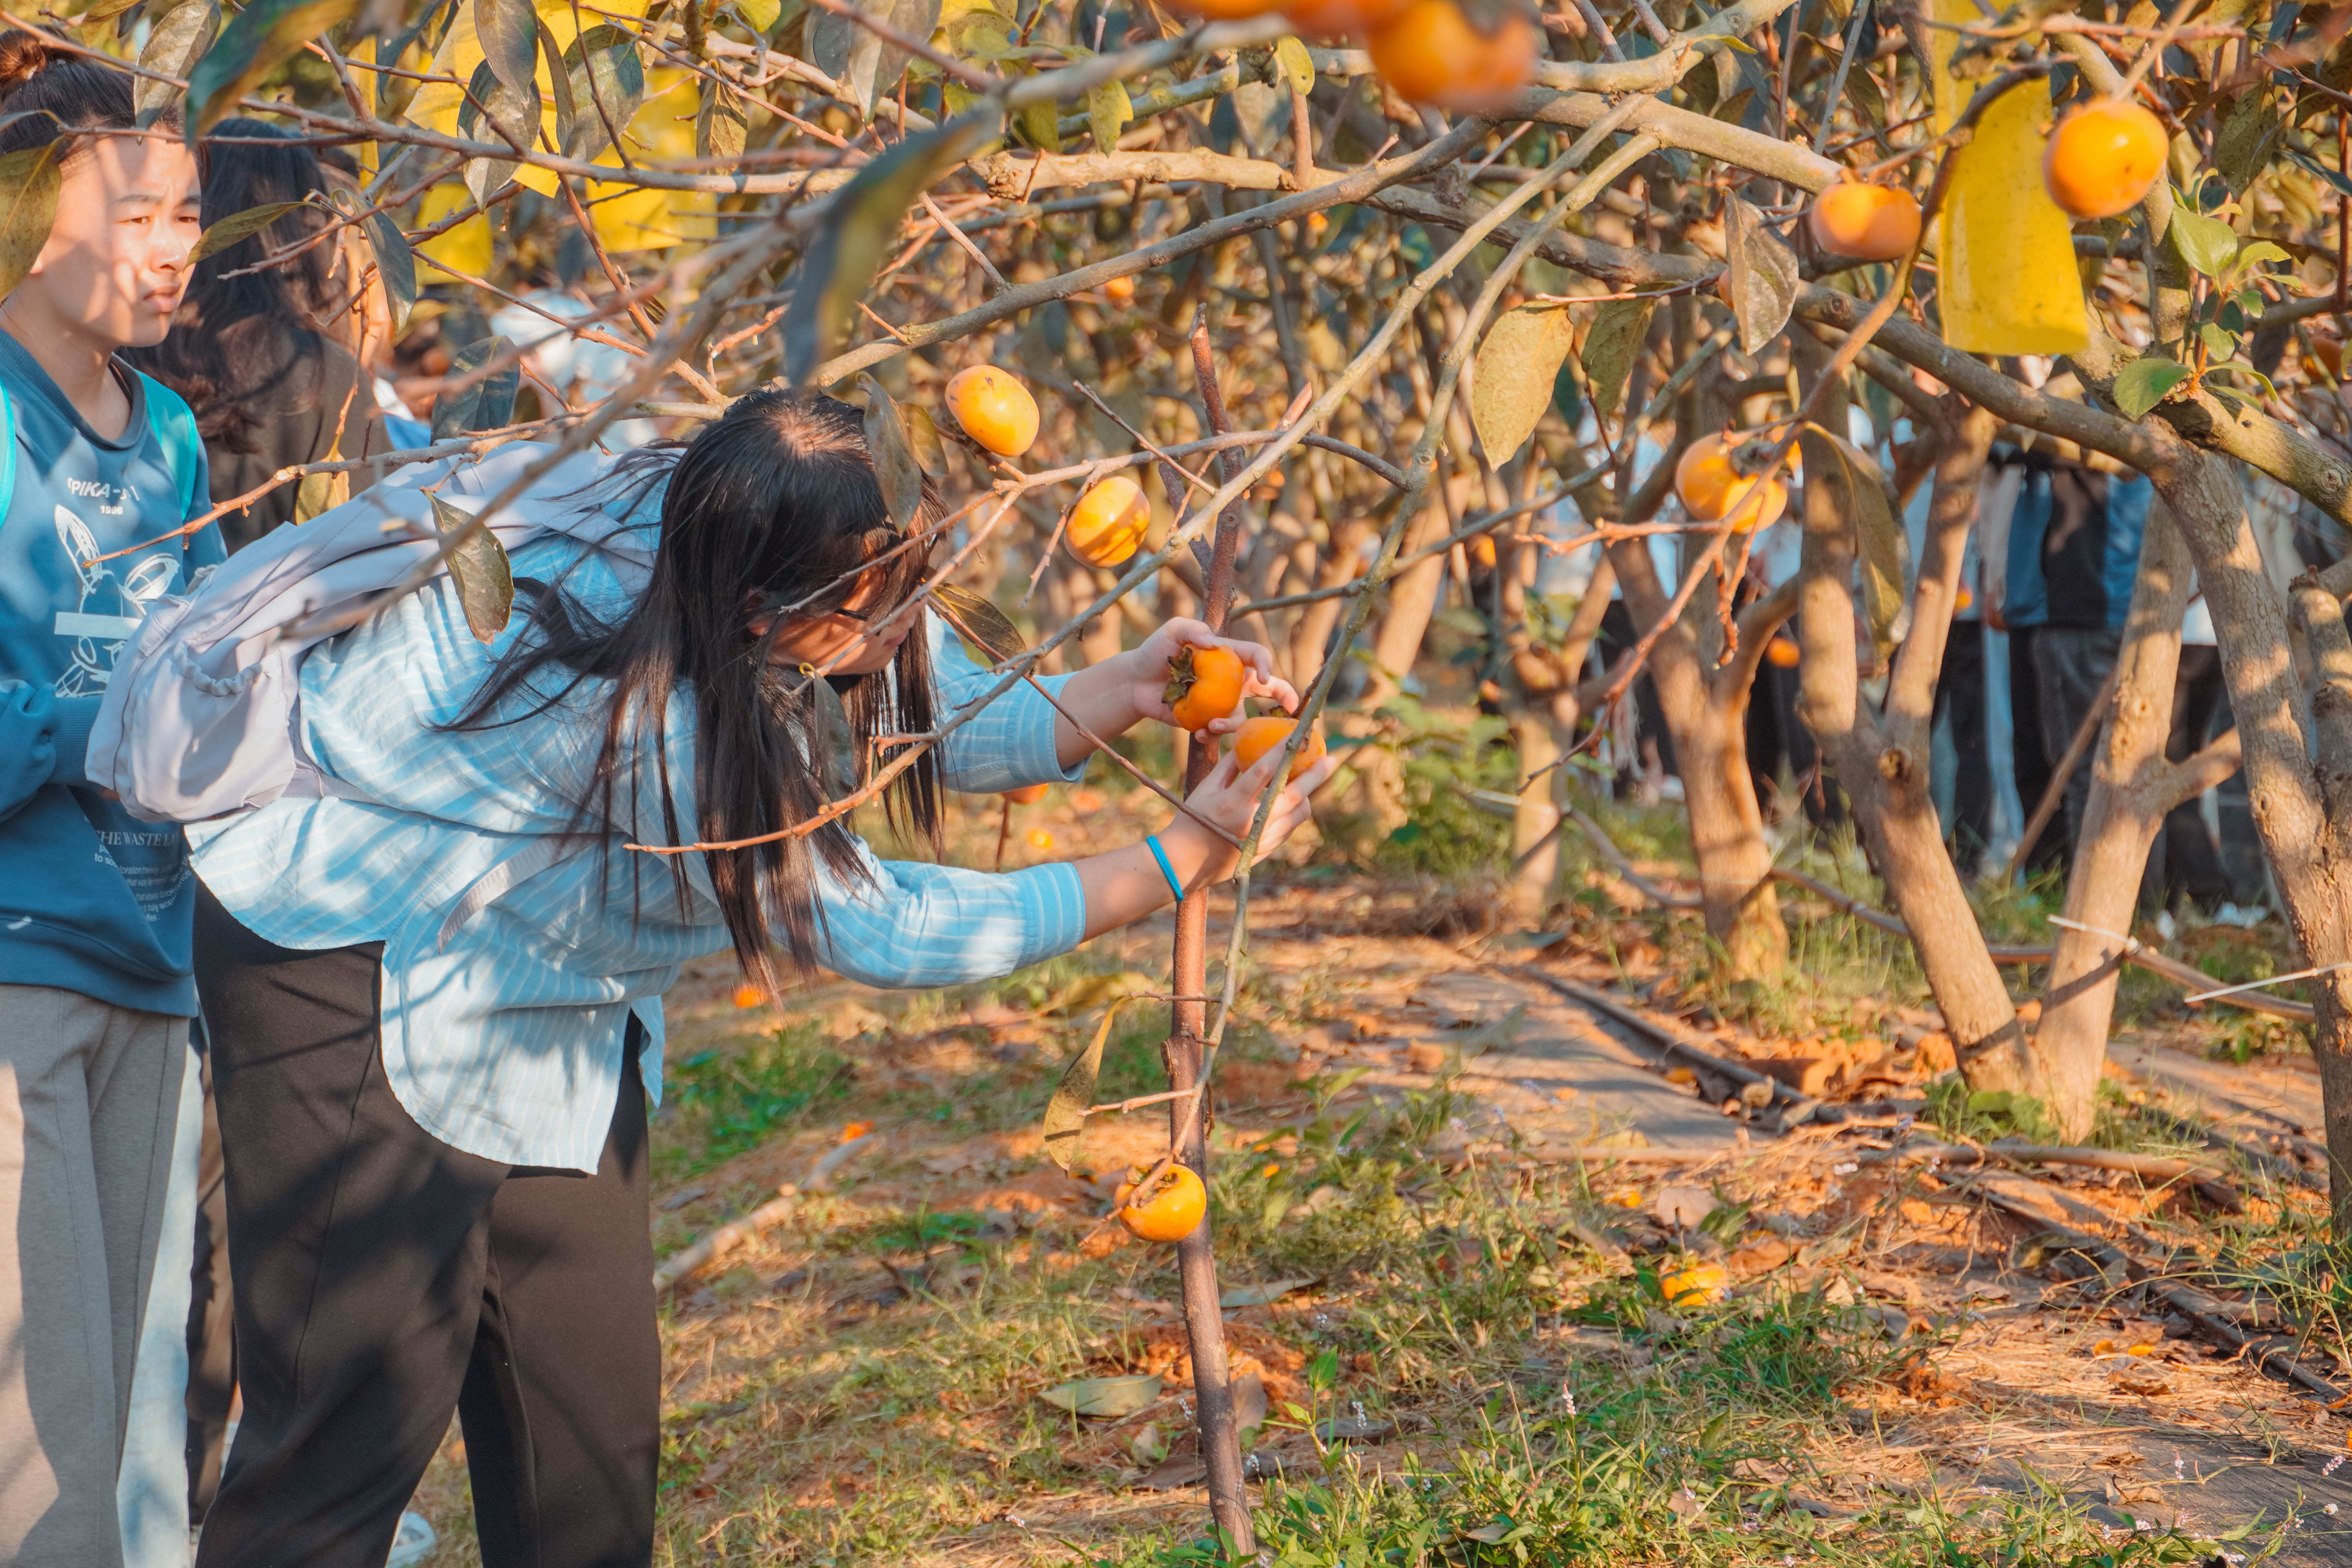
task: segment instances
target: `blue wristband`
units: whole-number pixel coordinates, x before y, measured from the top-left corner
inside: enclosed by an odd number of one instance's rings
[[[1159,865],[1177,902],[1181,904],[1185,897],[1185,891],[1171,865],[1169,858],[1156,836],[1148,836],[1144,841]]]

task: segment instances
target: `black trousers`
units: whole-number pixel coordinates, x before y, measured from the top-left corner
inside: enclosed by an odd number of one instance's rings
[[[658,1437],[659,1353],[652,1291],[645,1099],[635,1072],[625,1074],[595,1174],[510,1166],[457,1151],[421,1130],[393,1096],[381,1062],[377,946],[298,952],[263,942],[205,893],[196,916],[195,965],[212,1035],[243,1414],[198,1549],[200,1568],[382,1568],[402,1513],[456,1412],[462,1424],[485,1568],[643,1568],[651,1562]]]
[[[2041,627],[2017,627],[2009,632],[2013,776],[2024,816],[2030,819],[2037,808],[2054,771],[2055,757],[2045,749],[2036,642]],[[2068,861],[2063,814],[2052,818],[2024,860],[2029,870],[2037,872],[2063,868]]]
[[[1793,795],[1814,827],[1832,827],[1843,822],[1846,809],[1842,790],[1828,773],[1811,735],[1798,714],[1801,669],[1777,667],[1768,662],[1758,667],[1744,721],[1747,757],[1760,811],[1768,821],[1778,822],[1789,816],[1789,800],[1780,794],[1780,779],[1785,763]]]
[[[2043,746],[2053,772],[2064,755],[2079,728],[2084,723],[2119,656],[2122,629],[2044,626],[2034,631],[2033,651]],[[2095,751],[2085,752],[2067,779],[2063,792],[2065,853],[2070,872],[2079,845],[2095,759]]]
[[[1974,878],[1992,833],[1993,793],[1986,719],[1985,668],[1981,623],[1972,618],[1952,621],[1934,698],[1935,719],[1948,717],[1956,765],[1952,818],[1946,834],[1962,877]]]

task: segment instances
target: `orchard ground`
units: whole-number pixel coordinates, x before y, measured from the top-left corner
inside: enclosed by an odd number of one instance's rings
[[[1271,1298],[1227,1312],[1237,1375],[1257,1374],[1269,1408],[1254,1447],[1260,1537],[1277,1563],[2063,1563],[2352,1561],[2352,1482],[2344,1415],[2209,1346],[2119,1281],[2070,1280],[2041,1229],[1976,1200],[1965,1172],[1864,1163],[1904,1138],[1984,1139],[2020,1130],[1941,1078],[1930,1010],[1909,948],[1818,903],[1791,910],[1801,981],[1782,991],[1710,991],[1696,916],[1664,913],[1574,855],[1554,945],[1491,924],[1496,904],[1474,874],[1413,869],[1411,842],[1353,866],[1328,845],[1275,872],[1254,902],[1252,967],[1221,1085],[1213,1194],[1223,1286]],[[1165,1145],[1161,1107],[1093,1123],[1077,1180],[1041,1154],[1036,1123],[1061,1068],[1121,991],[1165,991],[1165,920],[991,985],[909,996],[822,984],[772,1009],[740,1005],[730,965],[704,964],[671,994],[670,1098],[656,1122],[655,1242],[664,1256],[769,1201],[868,1123],[875,1136],[783,1220],[686,1280],[667,1302],[661,1563],[1150,1563],[1185,1560],[1205,1528],[1171,1257],[1106,1219],[1111,1181]],[[2320,1196],[2240,1171],[2241,1215],[2130,1175],[2050,1166],[2039,1177],[2134,1251],[2295,1324],[2308,1364],[2344,1355],[2341,1286],[2317,1258]],[[2194,1147],[2166,1112],[2275,1127],[2238,1106],[2316,1105],[2307,1054],[2293,1030],[2231,1013],[2185,1014],[2176,990],[2132,978],[2122,1014],[2107,1090],[2098,1144],[2179,1153]],[[1633,1033],[1561,997],[1538,974],[1580,979],[1823,1089],[1850,1120],[1777,1136],[1727,1116]],[[1014,810],[1007,865],[1113,844],[1165,808],[1097,784]],[[1113,1026],[1101,1097],[1156,1091],[1165,1004],[1129,1001]],[[2191,928],[2174,949],[2231,978],[2284,968],[2277,929]],[[456,1431],[418,1500],[444,1538],[437,1564],[477,1562]],[[1663,880],[1686,869],[1669,810],[1604,812],[1638,866]],[[1084,1377],[1160,1376],[1122,1417],[1081,1419],[1040,1396]],[[1683,1250],[1724,1261],[1733,1288],[1719,1304],[1667,1308],[1656,1277]],[[950,853],[986,865],[1001,827],[997,801],[962,800]],[[1691,1152],[1676,1163],[1546,1163],[1544,1152],[1599,1143]],[[2033,936],[2048,900],[2018,896],[1983,909],[1990,935]],[[1823,847],[1804,863],[1861,895],[1877,894],[1859,859]],[[1421,851],[1484,829],[1442,815]]]

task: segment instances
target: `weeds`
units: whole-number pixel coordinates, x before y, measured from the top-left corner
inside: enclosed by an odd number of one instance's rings
[[[819,1026],[805,1023],[775,1029],[748,1047],[730,1052],[705,1050],[667,1066],[655,1167],[656,1180],[666,1183],[693,1175],[758,1146],[824,1100],[838,1100],[845,1091],[846,1059],[826,1047]]]

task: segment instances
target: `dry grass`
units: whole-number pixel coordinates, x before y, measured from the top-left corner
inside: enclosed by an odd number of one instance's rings
[[[1510,1085],[1420,1071],[1387,1046],[1462,1020],[1432,1015],[1430,975],[1477,969],[1480,950],[1418,885],[1310,875],[1265,900],[1217,1126],[1220,1257],[1227,1282],[1311,1279],[1277,1301],[1228,1314],[1237,1370],[1260,1375],[1272,1399],[1259,1510],[1276,1563],[2126,1563],[2201,1560],[2206,1536],[2269,1510],[2235,1552],[2314,1562],[2344,1422],[2108,1295],[2055,1282],[2028,1227],[1969,1199],[1964,1181],[1853,1165],[1885,1127],[1759,1142],[1685,1171],[1527,1166],[1499,1154],[1449,1174],[1426,1147]],[[1061,1064],[1098,1015],[1073,986],[1087,976],[1164,975],[1164,922],[996,985],[896,997],[832,984],[790,999],[791,1024],[732,1004],[733,973],[712,964],[673,993],[671,1061],[705,1092],[657,1119],[656,1246],[665,1253],[799,1182],[852,1121],[882,1134],[826,1194],[690,1283],[667,1309],[661,1563],[1168,1563],[1204,1524],[1200,1490],[1139,1486],[1188,1442],[1187,1373],[1170,1258],[1102,1220],[1104,1190],[1043,1160],[1034,1126]],[[1900,952],[1827,917],[1798,922],[1810,985],[1718,1008],[1724,1048],[1767,1057],[1804,1037],[1894,1036],[1924,1002]],[[2067,1192],[2218,1269],[2293,1256],[2317,1221],[2311,1198],[2259,1189],[2248,1215],[2226,1224],[2126,1181],[2075,1175]],[[1675,995],[1702,945],[1689,923],[1629,911],[1598,877],[1549,963]],[[1060,1381],[1129,1372],[1168,1379],[1157,1403],[1118,1423],[1078,1421],[1035,1397]],[[1737,1289],[1719,1308],[1667,1310],[1656,1271],[1678,1244],[1727,1256]],[[456,1436],[420,1494],[452,1568],[475,1563]],[[1158,1088],[1152,1010],[1138,1006],[1108,1053],[1105,1097]],[[1165,1126],[1152,1111],[1090,1133],[1089,1163],[1105,1174],[1157,1152]],[[1669,1235],[1645,1215],[1666,1185],[1708,1189],[1706,1233]],[[1058,854],[1118,837],[1118,812],[1066,808],[1046,819]],[[1330,1416],[1362,1420],[1379,1436],[1327,1446],[1309,1428]],[[1859,1092],[1917,1094],[1929,1075],[1914,1060]],[[1396,910],[1394,931],[1451,934],[1364,935],[1365,915]],[[2247,1502],[2248,1463],[2285,1488]]]

